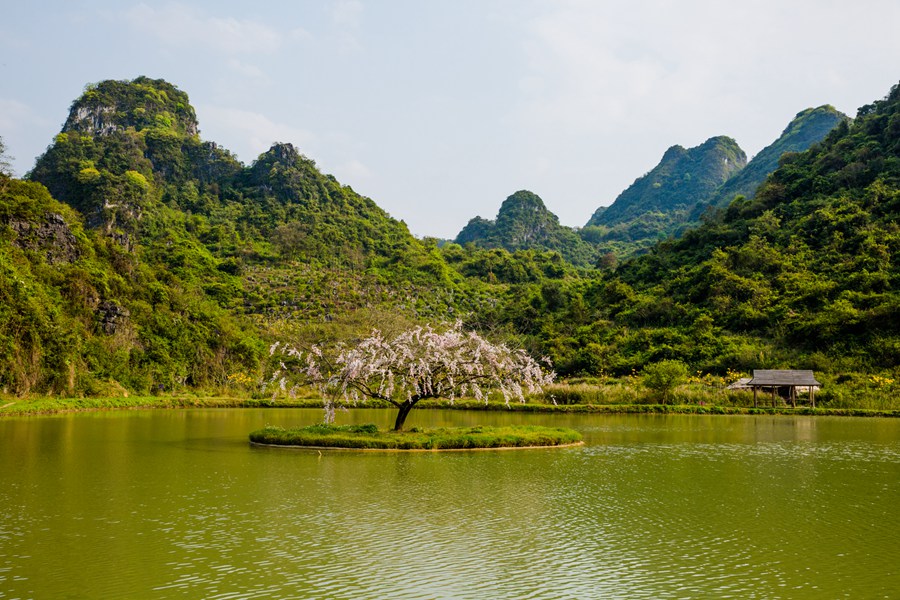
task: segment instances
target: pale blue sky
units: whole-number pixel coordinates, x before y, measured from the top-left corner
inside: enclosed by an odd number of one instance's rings
[[[900,78],[900,4],[894,0],[767,0],[739,2],[676,0],[590,1],[582,0],[335,0],[279,2],[139,2],[103,0],[32,2],[0,0],[0,131],[19,175],[29,170],[64,122],[71,103],[89,82],[145,76],[166,79],[188,93],[197,111],[202,138],[226,146],[248,165],[275,141],[291,142],[341,182],[370,197],[419,236],[454,237],[473,215],[494,218],[503,199],[521,188],[536,192],[565,225],[582,226],[598,206],[609,204],[625,187],[654,166],[669,145],[694,146],[715,135],[732,135],[750,156],[775,139],[793,116],[806,107],[831,104],[854,117],[857,107],[884,96]]]

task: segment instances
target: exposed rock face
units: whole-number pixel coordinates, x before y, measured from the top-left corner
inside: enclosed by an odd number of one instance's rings
[[[80,257],[81,253],[74,235],[62,216],[56,213],[48,213],[43,223],[37,223],[21,220],[13,220],[9,224],[17,235],[13,242],[19,248],[46,253],[47,262],[51,264],[66,263],[72,263]]]
[[[131,235],[129,233],[120,231],[113,230],[109,232],[109,236],[115,241],[124,249],[129,252],[134,252],[134,242]]]
[[[166,81],[139,77],[132,81],[118,81],[108,80],[88,87],[83,95],[73,104],[66,122],[63,127],[62,132],[75,132],[90,136],[106,136],[131,128],[137,131],[160,126],[187,136],[198,136],[199,130],[194,109],[190,105],[188,95]]]
[[[103,301],[98,305],[96,314],[98,327],[101,331],[109,335],[112,335],[121,330],[127,323],[130,316],[130,311],[123,307],[109,301]]]
[[[275,160],[290,164],[296,161],[300,158],[300,154],[292,144],[288,143],[275,143],[268,152]]]
[[[116,113],[115,106],[97,105],[92,106],[79,106],[73,108],[64,127],[64,131],[71,131],[75,130],[95,135],[109,135],[120,129],[113,119]]]

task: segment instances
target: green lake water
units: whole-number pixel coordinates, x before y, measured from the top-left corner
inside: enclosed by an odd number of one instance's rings
[[[399,598],[900,598],[900,420],[769,416],[546,415],[413,410],[408,426],[528,423],[574,427],[583,433],[587,444],[577,448],[441,453],[324,452],[250,447],[246,433],[268,424],[295,426],[320,421],[321,410],[212,409],[105,412],[43,417],[0,419],[0,599],[129,598],[337,598],[358,599]],[[339,416],[341,422],[392,424],[393,411],[360,410]]]

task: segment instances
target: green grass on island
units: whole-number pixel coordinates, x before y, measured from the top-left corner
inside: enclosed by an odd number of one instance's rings
[[[374,424],[358,425],[339,425],[318,424],[300,428],[286,429],[272,425],[250,433],[250,441],[256,444],[303,447],[357,449],[408,450],[437,450],[482,449],[539,447],[569,445],[580,443],[583,437],[573,429],[534,426],[478,427],[426,429],[415,428],[400,432],[379,430]]]

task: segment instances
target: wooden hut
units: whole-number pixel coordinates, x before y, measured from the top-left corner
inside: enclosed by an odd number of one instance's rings
[[[808,391],[811,406],[815,408],[815,392],[821,385],[815,378],[812,370],[753,370],[753,376],[747,385],[753,389],[754,397],[754,407],[758,406],[757,398],[759,390],[770,390],[774,407],[777,398],[782,395],[791,401],[792,406],[796,407],[798,392]]]

